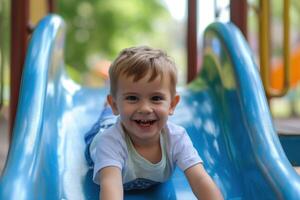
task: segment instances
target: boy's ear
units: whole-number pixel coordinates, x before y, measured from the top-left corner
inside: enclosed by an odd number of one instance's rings
[[[171,101],[171,102],[169,110],[169,115],[173,115],[175,109],[180,100],[180,96],[176,94]]]
[[[119,115],[119,111],[118,110],[117,105],[113,97],[111,96],[113,95],[107,95],[107,101],[108,103],[111,107],[114,115]]]

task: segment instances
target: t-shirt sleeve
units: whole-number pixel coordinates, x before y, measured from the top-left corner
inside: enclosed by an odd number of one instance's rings
[[[114,166],[120,168],[121,171],[124,165],[125,156],[126,156],[124,152],[124,145],[121,140],[121,139],[117,137],[118,133],[110,132],[105,132],[107,131],[95,136],[93,143],[90,149],[91,157],[94,163],[93,177],[93,181],[97,184],[99,184],[99,180],[98,175],[99,171],[104,168],[110,166]]]
[[[199,155],[197,151],[194,147],[192,142],[185,129],[181,127],[177,127],[176,130],[177,131],[176,136],[173,141],[174,143],[170,145],[173,145],[173,154],[176,165],[183,171],[184,171],[190,167],[199,163],[202,163],[202,160]]]

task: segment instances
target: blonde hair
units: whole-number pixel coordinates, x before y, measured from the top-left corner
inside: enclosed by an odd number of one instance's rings
[[[139,47],[133,47],[122,50],[118,56],[111,65],[109,70],[110,86],[110,92],[113,97],[115,97],[117,92],[117,88],[119,76],[122,74],[128,77],[133,77],[133,81],[136,82],[145,77],[148,73],[152,73],[148,81],[150,82],[155,80],[159,75],[162,81],[164,75],[169,75],[170,78],[171,94],[176,95],[177,74],[177,70],[176,65],[174,62],[166,53],[159,49],[155,49],[145,46],[141,46]]]

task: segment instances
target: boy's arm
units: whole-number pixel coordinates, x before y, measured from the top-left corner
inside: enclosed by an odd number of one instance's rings
[[[202,164],[197,164],[185,170],[185,174],[194,193],[198,199],[205,200],[223,200],[223,197],[219,189],[213,181],[212,179],[207,173],[204,168]]]
[[[121,171],[118,167],[110,166],[111,167],[106,167],[100,170],[100,176],[99,174],[100,182],[100,192],[99,196],[101,200],[122,200],[123,198],[123,191],[122,178]]]

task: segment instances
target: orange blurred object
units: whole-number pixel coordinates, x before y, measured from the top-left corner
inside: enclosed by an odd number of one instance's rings
[[[290,88],[294,88],[300,80],[300,46],[297,46],[297,48],[295,48],[291,54],[290,61]],[[282,59],[275,61],[272,67],[271,72],[270,83],[272,88],[277,90],[281,90],[283,87],[284,76],[283,67],[283,63]]]
[[[95,73],[95,75],[103,78],[107,80],[109,77],[108,73],[110,65],[111,65],[111,62],[108,60],[102,60],[98,62],[92,67],[92,70],[91,68],[92,73]]]
[[[96,64],[92,66],[88,72],[84,74],[83,79],[83,81],[84,85],[92,87],[103,87],[107,85],[109,77],[109,75],[108,73],[111,62],[107,60],[101,60],[96,63]]]

